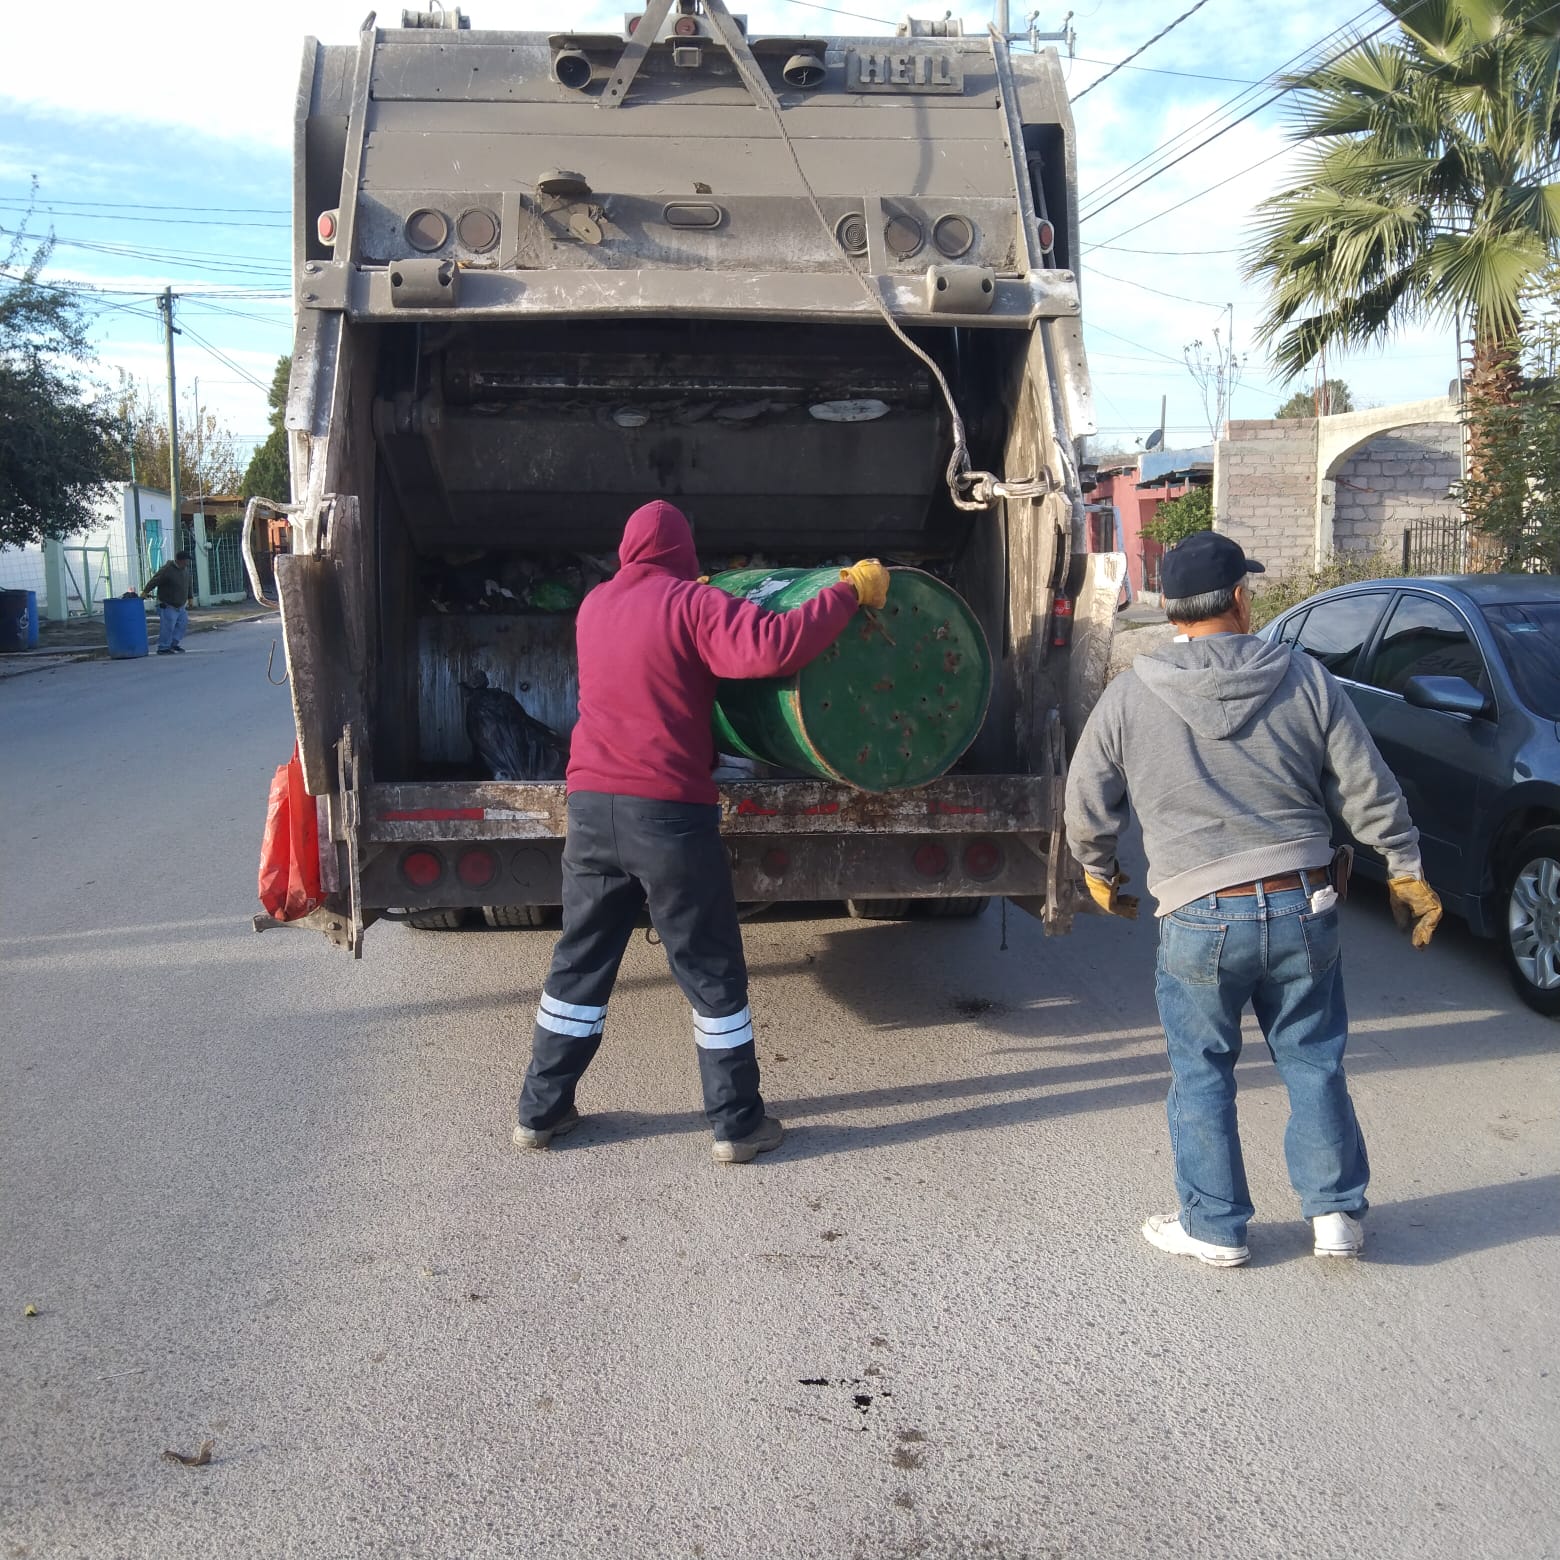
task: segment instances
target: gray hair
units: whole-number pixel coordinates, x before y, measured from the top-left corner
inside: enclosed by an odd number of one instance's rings
[[[1192,625],[1224,616],[1234,610],[1236,586],[1182,598],[1164,598],[1162,606],[1166,616],[1172,623]]]

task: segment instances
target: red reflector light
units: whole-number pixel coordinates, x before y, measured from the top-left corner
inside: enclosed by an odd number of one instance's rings
[[[916,871],[921,875],[928,878],[940,878],[947,873],[949,866],[949,858],[947,850],[943,845],[935,842],[926,842],[917,847],[913,856],[913,864]]]
[[[437,883],[442,875],[443,865],[438,855],[427,848],[408,851],[400,861],[400,873],[404,880],[413,887],[426,890]]]
[[[767,850],[762,858],[761,865],[765,874],[771,877],[779,877],[789,869],[790,863],[789,853],[783,848],[776,846]]]
[[[324,244],[333,244],[336,240],[338,228],[337,211],[331,210],[321,212],[317,219],[317,231],[320,242]]]
[[[1042,219],[1038,224],[1038,236],[1040,247],[1043,253],[1049,254],[1054,247],[1055,235],[1054,225],[1050,221]]]
[[[627,29],[629,34],[632,35],[636,32],[641,18],[640,16],[633,16],[628,19]]]
[[[457,862],[457,875],[462,884],[469,888],[478,889],[488,886],[498,876],[498,862],[494,853],[486,848],[476,847],[464,851]]]
[[[996,877],[1002,869],[1004,861],[1002,849],[994,842],[989,840],[975,840],[963,852],[963,865],[967,876],[978,881],[985,881]]]
[[[1051,643],[1053,647],[1063,648],[1070,644],[1072,634],[1074,610],[1072,600],[1064,596],[1056,596],[1052,612],[1052,630]]]

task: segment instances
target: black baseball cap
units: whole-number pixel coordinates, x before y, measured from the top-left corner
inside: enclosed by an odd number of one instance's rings
[[[1249,573],[1265,573],[1264,565],[1248,558],[1239,544],[1227,536],[1210,530],[1195,533],[1175,545],[1163,555],[1160,566],[1160,584],[1163,597],[1180,600],[1228,589],[1241,583]]]

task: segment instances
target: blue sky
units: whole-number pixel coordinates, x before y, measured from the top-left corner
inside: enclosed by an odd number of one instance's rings
[[[248,448],[265,433],[264,385],[291,340],[288,268],[291,124],[301,38],[354,39],[370,0],[164,0],[152,12],[123,0],[77,0],[69,9],[69,71],[41,68],[61,56],[60,13],[33,5],[11,7],[0,66],[0,228],[15,229],[34,173],[40,179],[40,217],[59,238],[49,275],[116,290],[92,303],[102,378],[125,372],[162,390],[163,347],[150,293],[170,283],[180,293],[178,362],[186,409],[195,387]],[[1121,172],[1178,134],[1190,146],[1222,122],[1207,117],[1274,70],[1323,43],[1336,49],[1335,28],[1378,26],[1385,13],[1361,0],[1207,0],[1195,14],[1075,106],[1085,226],[1085,325],[1103,444],[1124,445],[1159,422],[1160,395],[1168,395],[1171,442],[1196,442],[1209,434],[1199,395],[1181,360],[1185,344],[1208,335],[1232,303],[1236,341],[1251,352],[1234,415],[1268,416],[1286,392],[1250,341],[1262,297],[1240,278],[1238,250],[1254,203],[1281,185],[1289,162],[1281,105],[1269,107],[1104,210],[1128,181]],[[1386,351],[1351,355],[1328,366],[1369,403],[1442,395],[1457,369],[1451,329],[1408,331]],[[1069,63],[1069,88],[1076,95],[1192,4],[1194,0],[1081,0],[1072,17],[1077,56]],[[773,0],[747,4],[751,32],[886,33],[899,12],[874,0],[838,0],[836,11]],[[621,27],[623,9],[571,0],[469,0],[474,25],[502,28]],[[967,31],[982,28],[993,12],[989,0],[963,10]],[[1059,29],[1066,7],[1038,16],[1041,29]],[[1013,0],[1014,21],[1027,18],[1031,5]],[[943,3],[916,14],[942,15]]]

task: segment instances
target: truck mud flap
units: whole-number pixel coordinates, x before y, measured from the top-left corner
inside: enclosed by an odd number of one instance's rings
[[[313,796],[325,796],[339,788],[337,745],[347,727],[362,732],[365,703],[365,659],[363,623],[366,606],[357,498],[343,495],[330,501],[329,552],[321,556],[287,554],[276,559],[275,574],[298,742],[306,789]]]
[[[1009,896],[1012,904],[1041,921],[1046,936],[1065,935],[1070,932],[1081,895],[1081,871],[1067,844],[1064,816],[1067,763],[1065,733],[1059,711],[1052,710],[1044,731],[1044,749],[1048,773],[1052,781],[1050,791],[1046,894],[1038,896]]]

